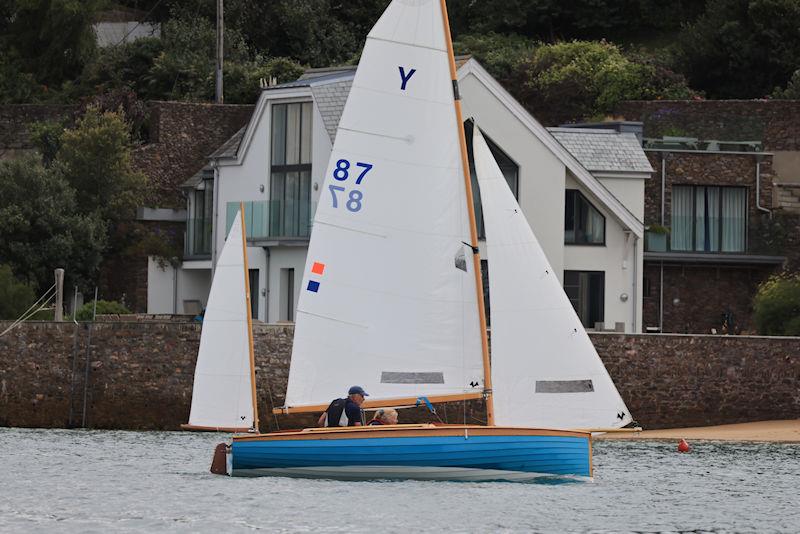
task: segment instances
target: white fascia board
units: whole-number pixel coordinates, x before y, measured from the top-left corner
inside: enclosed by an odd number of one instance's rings
[[[471,73],[537,137],[572,173],[575,177],[587,190],[593,199],[605,207],[618,221],[622,225],[641,239],[644,234],[644,224],[634,215],[568,151],[512,96],[472,57],[458,69],[458,77],[459,81]]]
[[[258,124],[266,109],[269,102],[276,100],[287,100],[294,99],[313,100],[310,87],[289,87],[291,88],[264,90],[261,94],[247,126],[235,158],[212,158],[216,165],[220,167],[225,166],[235,166],[242,165],[244,158],[254,136]]]

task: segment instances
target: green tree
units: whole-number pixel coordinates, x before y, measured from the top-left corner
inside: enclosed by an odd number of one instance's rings
[[[102,0],[9,0],[5,8],[7,14],[4,31],[0,36],[0,49],[8,51],[10,57],[22,72],[31,73],[38,83],[57,88],[65,81],[75,78],[96,51],[95,37],[92,27],[92,17],[101,4]]]
[[[472,54],[496,78],[503,84],[507,84],[513,80],[521,62],[533,54],[536,43],[526,38],[516,34],[506,35],[495,33],[469,34],[461,36],[454,44],[454,48],[457,54]]]
[[[763,335],[781,335],[800,336],[800,274],[791,274],[785,273],[771,277],[760,285],[754,300],[754,316],[758,332]]]
[[[65,268],[69,282],[87,288],[95,278],[106,243],[106,224],[95,214],[82,215],[76,212],[75,191],[56,169],[46,169],[34,155],[18,159],[0,161],[0,219],[0,256],[17,275],[34,284],[38,292],[42,292],[53,284],[53,269],[60,267]]]
[[[91,106],[73,129],[64,130],[60,140],[60,147],[53,165],[77,193],[77,211],[85,215],[98,215],[102,220],[115,221],[132,218],[135,209],[139,204],[146,182],[146,176],[132,168],[130,147],[131,143],[129,127],[120,113],[102,112]]]
[[[771,94],[772,98],[781,99],[796,100],[800,99],[800,69],[795,71],[790,79],[784,88],[780,87],[776,87]]]
[[[705,14],[683,31],[678,40],[677,64],[693,87],[704,91],[712,98],[758,98],[768,94],[776,87],[786,85],[798,65],[797,52],[800,48],[800,3],[795,0],[709,0]]]
[[[603,41],[597,42],[574,41],[539,46],[533,53],[518,64],[516,75],[508,85],[525,106],[540,120],[548,124],[585,119],[609,113],[623,100],[668,98],[691,98],[694,94],[680,76],[666,77],[652,64],[638,63],[625,56],[617,46]]]
[[[16,319],[22,315],[36,300],[35,294],[33,289],[29,283],[22,282],[17,279],[8,265],[0,264],[0,319],[5,319],[9,320]]]

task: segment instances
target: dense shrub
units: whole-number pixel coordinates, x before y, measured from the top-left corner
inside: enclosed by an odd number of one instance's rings
[[[98,300],[96,312],[97,315],[112,314],[129,314],[132,312],[119,302],[113,301]],[[90,301],[81,306],[76,312],[76,320],[81,321],[89,321],[93,320],[94,312],[94,301]]]
[[[540,46],[527,58],[519,63],[516,83],[510,88],[516,95],[537,118],[549,124],[601,116],[611,112],[622,100],[670,98],[689,98],[695,95],[680,76],[667,76],[653,63],[637,62],[627,58],[616,45],[602,41],[573,41]]]
[[[22,282],[15,278],[9,265],[0,265],[0,319],[14,320],[21,316],[36,300],[35,294],[33,288],[29,284]]]
[[[779,335],[800,336],[800,274],[782,274],[773,276],[760,285],[754,300],[754,315],[758,332],[763,335]]]

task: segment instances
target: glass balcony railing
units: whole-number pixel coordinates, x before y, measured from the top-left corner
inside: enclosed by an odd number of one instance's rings
[[[185,250],[184,254],[186,258],[210,258],[211,254],[212,236],[212,218],[201,218],[197,219],[188,219],[185,240]]]
[[[284,239],[288,238],[305,239],[309,238],[316,204],[308,201],[298,201],[294,202],[274,200],[276,201],[262,201],[244,202],[245,220],[248,239]],[[226,234],[230,229],[239,208],[239,202],[228,202],[227,206],[226,219]]]

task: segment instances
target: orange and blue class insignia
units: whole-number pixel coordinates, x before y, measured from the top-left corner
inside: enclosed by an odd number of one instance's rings
[[[311,269],[311,273],[321,276],[324,274],[325,264],[318,262],[314,262]],[[320,286],[320,282],[314,280],[310,280],[307,286],[307,290],[315,293],[319,291]]]

